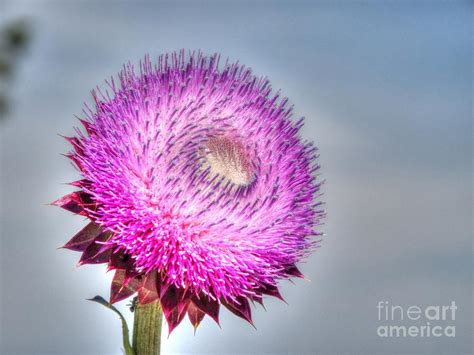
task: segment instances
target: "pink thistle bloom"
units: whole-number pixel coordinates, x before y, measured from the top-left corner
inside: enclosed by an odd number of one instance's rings
[[[298,135],[304,120],[291,121],[292,108],[287,106],[287,99],[273,93],[267,79],[255,77],[250,70],[236,63],[219,66],[218,55],[207,57],[200,53],[187,56],[182,52],[159,56],[157,64],[152,64],[148,57],[141,63],[138,75],[129,63],[119,75],[119,87],[112,78],[108,83],[111,93],[93,92],[96,108],[86,110],[82,123],[86,132],[77,131],[77,137],[68,138],[74,149],[69,155],[84,179],[71,184],[81,189],[53,203],[90,219],[90,223],[64,246],[83,253],[79,264],[108,263],[109,269],[116,270],[111,289],[111,302],[117,302],[138,292],[138,301],[143,304],[159,300],[171,332],[187,314],[196,328],[206,314],[218,322],[219,307],[223,305],[235,314],[251,322],[250,300],[262,303],[263,294],[281,298],[277,286],[278,280],[302,276],[295,264],[307,256],[316,246],[315,236],[322,235],[316,229],[324,215],[318,193],[321,183],[316,181],[316,148]]]

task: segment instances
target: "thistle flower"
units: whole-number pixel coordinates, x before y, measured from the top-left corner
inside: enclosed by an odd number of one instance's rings
[[[120,86],[112,79],[107,82],[109,88],[105,95],[98,90],[92,92],[95,108],[86,107],[82,121],[85,131],[76,128],[77,136],[67,138],[74,148],[68,155],[84,178],[73,183],[79,190],[57,200],[54,204],[89,219],[90,223],[63,247],[83,253],[78,264],[108,263],[108,269],[116,271],[111,286],[111,304],[138,293],[138,303],[145,304],[159,300],[171,332],[187,314],[195,328],[206,314],[217,322],[221,305],[238,316],[252,323],[250,302],[262,303],[263,294],[281,298],[277,285],[278,280],[302,276],[296,265],[316,247],[317,226],[324,214],[317,196],[320,186],[315,174],[319,167],[315,162],[317,149],[309,142],[302,141],[299,134],[304,119],[293,122],[287,100],[273,93],[267,79],[255,77],[250,70],[236,63],[219,66],[219,55],[207,57],[200,53],[187,55],[182,51],[159,57],[155,66],[147,56],[141,63],[139,73],[129,63],[119,75]]]

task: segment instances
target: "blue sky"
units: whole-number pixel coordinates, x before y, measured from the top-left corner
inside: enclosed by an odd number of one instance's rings
[[[228,313],[223,314],[222,329],[207,320],[193,337],[191,325],[182,325],[164,344],[164,354],[241,354],[470,353],[472,330],[472,229],[471,154],[472,127],[471,26],[472,3],[460,1],[438,1],[232,2],[106,2],[4,1],[1,21],[23,15],[31,20],[35,38],[11,90],[15,110],[0,127],[1,141],[2,244],[1,257],[2,294],[1,351],[6,354],[120,354],[120,324],[114,315],[83,300],[97,294],[107,296],[110,277],[101,267],[75,268],[77,254],[54,250],[85,224],[80,218],[43,205],[70,190],[60,183],[74,180],[78,175],[59,154],[70,149],[56,133],[69,134],[91,89],[119,71],[125,61],[137,62],[146,52],[153,56],[180,48],[201,49],[206,52],[216,52],[250,66],[257,75],[268,76],[275,90],[280,89],[295,106],[296,116],[306,116],[304,136],[313,140],[320,149],[328,216],[324,229],[327,235],[320,249],[301,267],[311,282],[282,283],[282,293],[289,305],[269,299],[266,313],[262,308],[255,311],[256,331]],[[404,305],[449,304],[453,299],[460,306],[456,339],[381,339],[376,336],[378,300]]]

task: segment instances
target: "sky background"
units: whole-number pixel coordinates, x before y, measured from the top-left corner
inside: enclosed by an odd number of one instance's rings
[[[222,311],[221,329],[207,317],[195,334],[186,319],[167,340],[164,328],[163,354],[465,354],[472,352],[472,152],[471,1],[450,1],[204,2],[32,1],[0,0],[0,23],[23,16],[30,20],[35,35],[10,91],[13,112],[0,124],[1,146],[1,333],[0,354],[121,354],[121,325],[114,313],[84,300],[98,294],[108,298],[111,277],[102,266],[75,267],[80,254],[57,249],[86,223],[82,218],[45,204],[71,191],[71,187],[61,184],[79,178],[69,161],[60,155],[70,148],[57,134],[71,135],[83,102],[90,101],[90,90],[118,71],[129,60],[135,63],[147,53],[152,56],[182,48],[216,52],[250,66],[257,75],[268,76],[275,90],[280,89],[295,106],[296,117],[306,116],[303,137],[312,139],[320,149],[327,215],[323,245],[301,268],[310,281],[282,282],[282,293],[288,304],[268,298],[266,311],[259,307],[254,310],[256,330],[226,311]],[[377,304],[380,300],[404,306],[457,304],[456,338],[384,339],[377,337]],[[132,318],[123,301],[119,306],[131,322]]]

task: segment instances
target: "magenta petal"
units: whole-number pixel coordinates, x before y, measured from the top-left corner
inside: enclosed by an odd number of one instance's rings
[[[208,297],[208,296],[203,295],[199,298],[195,296],[192,298],[192,302],[202,311],[207,314],[218,324],[219,324],[219,305],[218,301],[213,300]]]
[[[138,300],[140,304],[147,304],[158,300],[157,279],[157,272],[155,271],[146,275],[141,288],[139,288],[138,293]]]
[[[141,283],[139,279],[135,278],[130,280],[126,280],[125,274],[125,270],[116,270],[111,286],[110,299],[110,303],[114,303],[122,300],[127,298],[131,296],[136,292],[139,287]]]
[[[243,297],[238,297],[236,301],[227,301],[223,300],[222,303],[226,308],[236,315],[246,320],[250,323],[253,324],[251,317],[251,310],[250,305],[247,299]]]
[[[73,238],[66,243],[63,247],[70,250],[83,252],[93,241],[96,238],[100,235],[102,231],[102,227],[93,222],[91,222],[74,236]]]
[[[195,331],[205,316],[205,313],[200,310],[193,302],[190,302],[187,309],[188,317],[190,321],[193,326]]]

